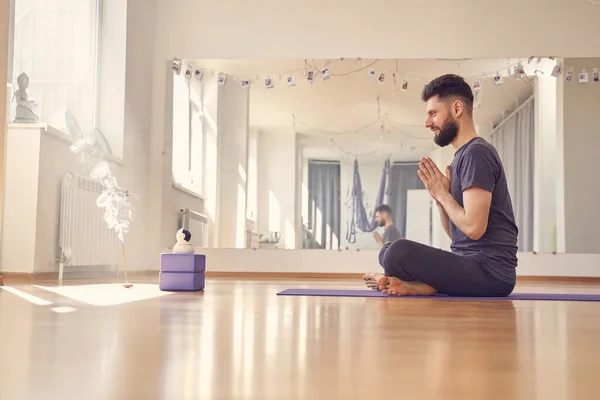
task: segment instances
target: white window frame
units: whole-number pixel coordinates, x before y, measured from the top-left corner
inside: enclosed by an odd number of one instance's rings
[[[176,112],[173,108],[172,151],[172,157],[173,161],[182,157],[180,146],[174,144],[179,140],[187,142],[185,148],[183,157],[187,157],[186,163],[187,173],[184,174],[172,161],[172,182],[174,187],[194,196],[204,199],[205,188],[206,184],[205,180],[206,174],[205,170],[206,140],[206,132],[204,121],[203,87],[202,82],[193,78],[185,80],[187,87],[188,106],[187,115],[187,129],[185,132],[180,129],[176,129]],[[179,76],[173,71],[173,96],[176,96],[176,79],[183,79],[183,65],[182,70]],[[195,151],[195,139],[199,139],[200,149]],[[194,129],[194,118],[198,118],[199,129]],[[193,160],[199,158],[199,164],[194,165]],[[195,177],[194,173],[195,165],[199,169]],[[193,96],[193,88],[197,88],[197,93]],[[175,99],[171,103],[175,108]],[[196,138],[197,133],[201,135],[200,138]],[[197,113],[193,112],[195,108],[199,111]]]

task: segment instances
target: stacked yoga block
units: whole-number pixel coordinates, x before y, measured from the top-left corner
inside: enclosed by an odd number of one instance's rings
[[[163,291],[195,291],[204,290],[205,284],[205,276],[206,256],[199,254],[181,254],[163,253],[161,255],[159,279],[159,288]]]

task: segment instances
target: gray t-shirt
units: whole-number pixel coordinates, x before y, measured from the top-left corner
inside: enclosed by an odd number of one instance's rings
[[[384,243],[391,242],[392,242],[401,238],[400,232],[399,231],[396,227],[396,226],[392,224],[386,228],[384,232],[383,239]]]
[[[465,256],[474,256],[492,275],[501,280],[513,284],[516,280],[517,253],[518,249],[517,240],[518,228],[515,222],[514,213],[503,167],[501,160],[495,148],[483,138],[476,137],[463,146],[456,152],[451,167],[451,195],[463,207],[463,191],[474,186],[481,188],[492,193],[492,197],[487,229],[483,236],[477,241],[471,239],[462,232],[450,220],[450,228],[452,240],[451,247],[452,251]]]

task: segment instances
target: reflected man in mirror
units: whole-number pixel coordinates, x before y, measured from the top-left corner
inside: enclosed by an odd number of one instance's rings
[[[385,229],[383,237],[376,231],[373,231],[373,235],[379,247],[382,248],[386,243],[394,241],[401,238],[401,234],[393,222],[392,215],[392,211],[390,206],[383,204],[378,206],[375,211],[376,221],[379,227],[384,227]]]

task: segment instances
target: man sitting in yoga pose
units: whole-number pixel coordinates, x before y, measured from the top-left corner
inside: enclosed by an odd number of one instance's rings
[[[422,93],[422,100],[426,103],[427,117],[425,126],[433,130],[435,143],[443,147],[451,144],[455,150],[453,162],[442,173],[430,158],[421,158],[418,174],[438,207],[444,229],[451,239],[451,252],[446,251],[403,239],[385,244],[378,255],[385,274],[366,274],[364,278],[368,286],[390,295],[432,295],[438,292],[453,296],[508,296],[513,290],[516,282],[517,250],[518,229],[515,223],[513,210],[502,163],[494,147],[476,133],[473,121],[473,94],[471,88],[461,77],[454,75],[443,75],[427,84]]]
[[[383,237],[376,231],[374,229],[373,234],[374,238],[378,245],[380,249],[388,242],[392,242],[396,240],[401,238],[401,234],[397,228],[394,224],[392,217],[392,210],[390,206],[386,204],[382,204],[375,209],[376,221],[379,227],[384,227],[385,229]]]

